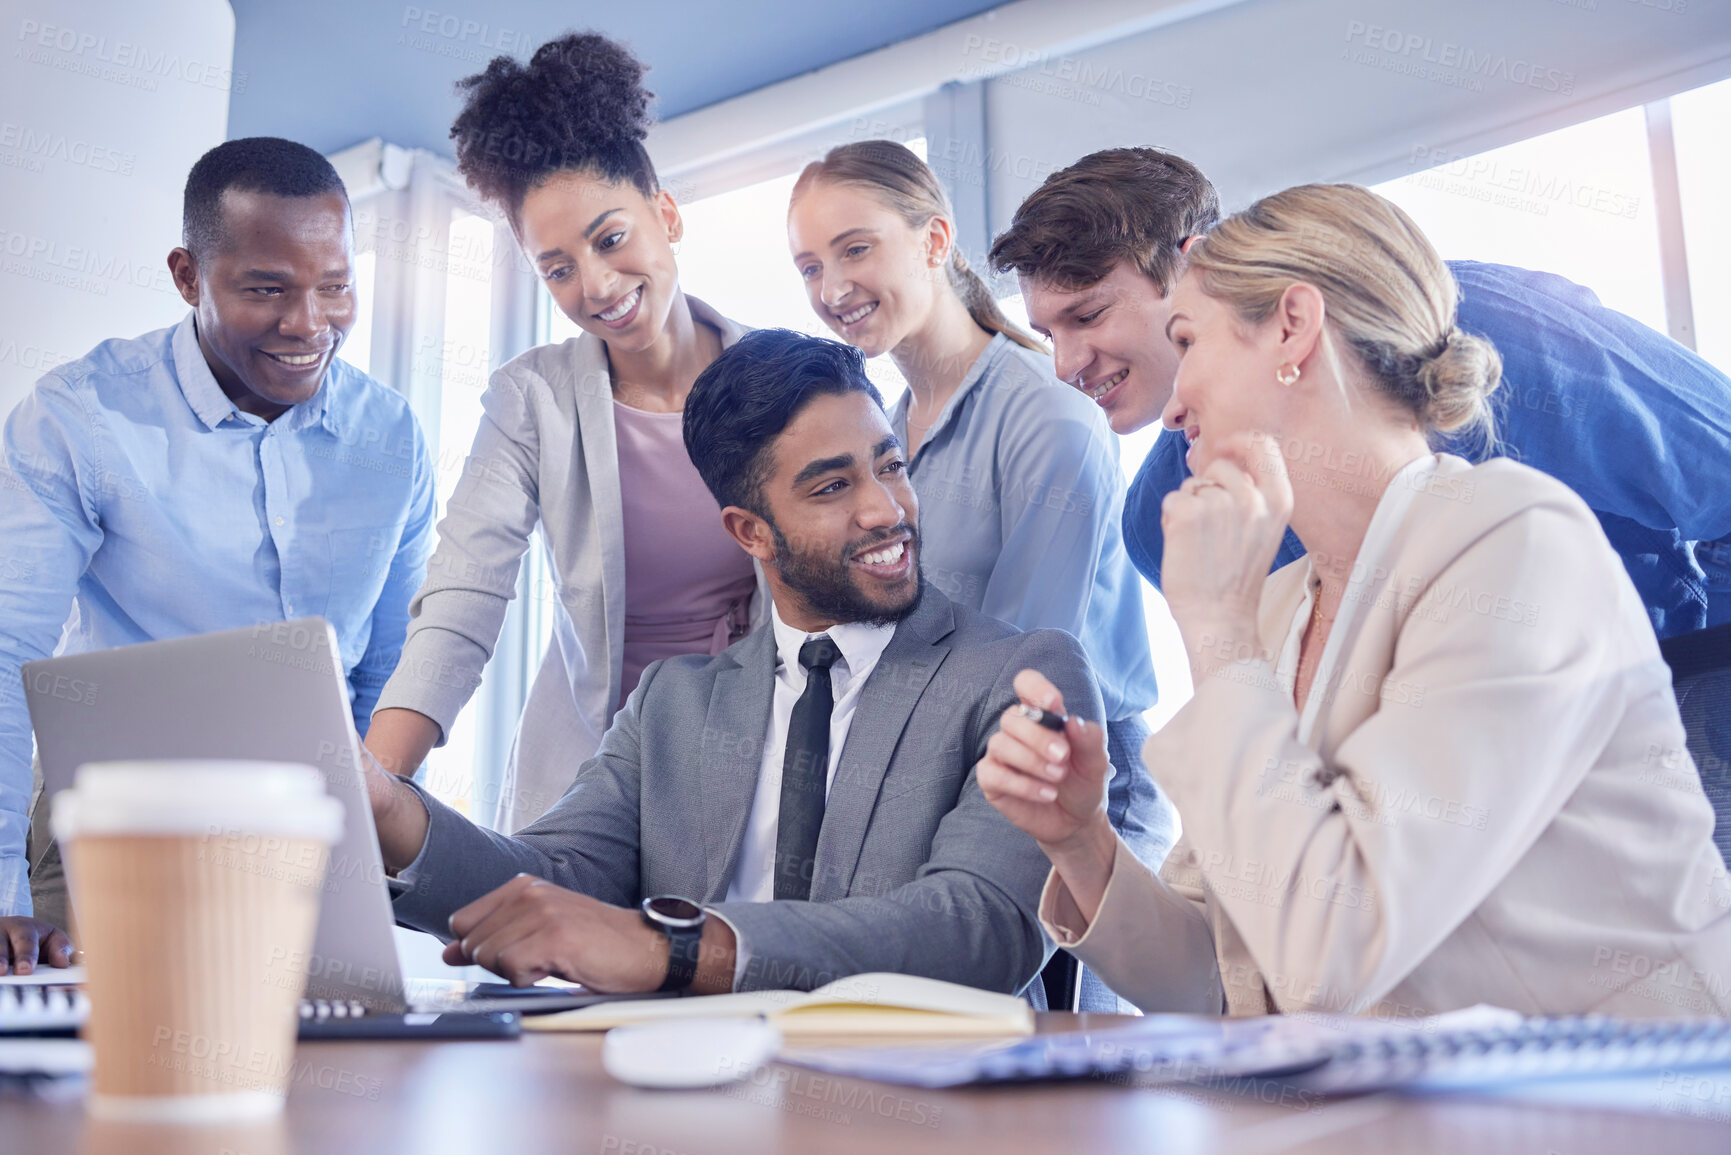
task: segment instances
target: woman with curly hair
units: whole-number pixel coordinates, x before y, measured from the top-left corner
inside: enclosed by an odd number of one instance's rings
[[[483,398],[484,415],[440,530],[425,584],[415,598],[402,658],[380,697],[365,744],[386,768],[409,774],[446,735],[492,654],[532,534],[538,527],[558,589],[553,642],[530,690],[500,792],[494,825],[507,832],[533,819],[561,795],[651,661],[681,653],[718,653],[767,615],[769,600],[751,561],[723,531],[718,507],[687,456],[682,437],[683,404],[698,374],[746,330],[681,291],[673,248],[684,232],[679,207],[659,182],[643,144],[651,122],[641,63],[619,44],[589,32],[568,35],[538,47],[526,66],[504,55],[458,85],[467,100],[452,129],[459,167],[472,189],[502,210],[525,256],[581,337],[532,349],[496,371]]]

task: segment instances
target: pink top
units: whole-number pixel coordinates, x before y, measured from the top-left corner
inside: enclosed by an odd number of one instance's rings
[[[717,654],[749,630],[749,602],[757,586],[752,560],[722,528],[719,507],[689,458],[682,437],[683,414],[645,412],[615,401],[614,412],[622,502],[626,584],[621,705],[636,687],[646,666],[662,658],[684,654]]]

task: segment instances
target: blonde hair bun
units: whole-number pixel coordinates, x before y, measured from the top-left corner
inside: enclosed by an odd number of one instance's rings
[[[1488,398],[1501,381],[1501,359],[1491,343],[1460,330],[1456,324],[1457,286],[1451,272],[1411,217],[1392,202],[1358,185],[1313,183],[1270,195],[1223,221],[1189,250],[1189,266],[1207,295],[1228,303],[1242,321],[1259,325],[1273,314],[1287,288],[1299,281],[1315,286],[1324,298],[1332,326],[1362,364],[1377,388],[1433,433],[1476,432],[1488,440],[1495,435]]]
[[[1501,384],[1501,356],[1490,342],[1452,326],[1447,334],[1440,350],[1419,364],[1415,378],[1428,398],[1420,416],[1424,424],[1440,432],[1449,433],[1472,426],[1484,425],[1489,419],[1489,395]]]

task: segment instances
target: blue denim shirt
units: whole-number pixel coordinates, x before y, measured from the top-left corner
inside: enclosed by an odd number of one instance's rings
[[[176,327],[109,342],[45,375],[6,421],[0,463],[0,915],[30,912],[24,861],[27,807],[32,786],[32,736],[20,679],[20,665],[34,659],[312,615],[325,616],[336,628],[357,728],[365,730],[373,704],[396,663],[405,636],[409,600],[424,578],[434,519],[434,473],[424,436],[404,397],[336,360],[318,394],[269,423],[234,409],[204,361],[191,316]]]
[[[1731,379],[1684,346],[1599,302],[1592,291],[1553,274],[1477,262],[1449,262],[1461,290],[1458,325],[1493,342],[1503,358],[1503,384],[1492,396],[1497,445],[1444,438],[1437,447],[1477,462],[1498,452],[1552,475],[1574,489],[1595,512],[1635,583],[1661,639],[1731,620]],[[1125,546],[1138,570],[1157,586],[1163,546],[1160,502],[1188,476],[1183,434],[1168,430],[1157,440],[1129,489],[1123,523]],[[1303,556],[1304,547],[1289,529],[1274,568]]]
[[[1101,693],[1110,738],[1119,736],[1108,797],[1108,817],[1142,861],[1157,868],[1176,839],[1175,813],[1140,762],[1139,749],[1123,750],[1124,739],[1144,734],[1139,718],[1158,698],[1140,584],[1119,539],[1124,486],[1116,441],[1097,406],[1055,377],[1051,360],[995,334],[935,420],[907,468],[919,501],[922,575],[953,600],[1022,629],[1061,628],[1081,641]],[[889,412],[892,426],[905,443],[910,399],[906,393]]]
[[[1024,630],[1059,628],[1079,639],[1090,660],[1109,722],[1137,715],[1155,705],[1157,693],[1140,585],[1119,541],[1123,486],[1116,442],[1097,407],[1054,376],[1050,359],[999,336],[993,337],[930,428],[907,469],[918,498],[922,576],[951,599]],[[891,426],[906,443],[909,397],[906,393],[890,410]]]

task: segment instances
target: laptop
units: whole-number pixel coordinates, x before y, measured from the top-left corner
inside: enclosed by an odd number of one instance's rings
[[[26,663],[22,675],[44,777],[44,804],[73,783],[77,767],[89,762],[175,758],[227,758],[308,764],[323,772],[329,793],[342,803],[345,820],[341,842],[333,847],[313,947],[306,957],[283,962],[307,975],[306,994],[318,1023],[364,1016],[472,1012],[520,1012],[565,1009],[609,997],[577,988],[533,987],[515,995],[496,984],[481,984],[490,997],[476,998],[474,986],[438,980],[405,982],[396,947],[390,898],[366,788],[335,629],[321,617],[313,617]]]

